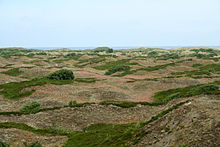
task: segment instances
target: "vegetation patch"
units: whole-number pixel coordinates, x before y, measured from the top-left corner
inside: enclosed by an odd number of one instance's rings
[[[79,60],[79,62],[73,65],[80,68],[86,67],[84,66],[94,64],[105,61],[106,60],[105,57],[101,57],[97,58],[92,58],[81,60]]]
[[[40,103],[36,102],[32,102],[32,103],[26,105],[22,107],[19,111],[21,113],[27,113],[38,112],[40,109]]]
[[[41,76],[40,76],[36,78],[33,79],[35,80],[43,79],[52,80],[72,80],[74,79],[74,75],[72,71],[70,70],[62,69],[57,71]]]
[[[57,135],[61,135],[66,136],[69,138],[65,144],[64,143],[64,147],[69,147],[76,146],[74,147],[89,146],[129,146],[129,145],[137,143],[144,135],[143,130],[141,128],[150,123],[165,115],[171,111],[186,103],[187,101],[186,102],[182,102],[175,105],[161,112],[156,115],[151,117],[151,119],[145,122],[141,122],[125,124],[94,124],[86,128],[84,128],[82,132],[74,132],[62,130],[46,129],[36,129],[27,125],[22,123],[6,122],[0,123],[0,128],[15,128],[28,131],[31,132],[42,135],[53,135],[53,136]]]
[[[13,68],[7,71],[1,72],[1,73],[11,76],[18,76],[24,72],[22,71],[20,71],[19,68]]]
[[[79,82],[86,83],[94,83],[98,80],[95,78],[78,78],[73,81]]]
[[[28,146],[27,142],[25,142],[23,143],[25,147],[42,147],[42,145],[38,142],[33,143],[29,145]]]
[[[205,71],[215,73],[220,72],[220,65],[218,64],[210,64],[205,66],[204,66],[200,68],[201,71]]]
[[[202,94],[220,94],[220,91],[218,86],[214,83],[212,84],[207,84],[192,86],[182,88],[172,89],[164,91],[158,92],[154,95],[155,101],[155,103],[167,103],[169,101],[173,99],[185,97],[189,97]]]
[[[199,77],[198,76],[198,75],[208,75],[210,78],[211,73],[216,73],[220,72],[220,65],[218,64],[210,64],[202,67],[200,67],[200,69],[201,70],[196,70],[188,71],[180,72],[170,73],[173,75],[184,75],[185,73],[185,76],[194,78],[203,78],[201,76]],[[198,77],[193,77],[196,76]],[[199,64],[195,64],[197,65]],[[200,63],[199,65],[200,66]]]
[[[192,67],[198,67],[202,66],[202,64],[193,64]]]
[[[106,72],[105,71],[105,75],[109,75],[113,74],[117,72],[126,71],[128,71],[132,68],[130,66],[124,65],[120,65],[122,66],[117,66],[110,69]]]
[[[46,84],[53,84],[58,85],[67,84],[71,83],[74,78],[72,71],[66,70],[60,70],[52,73],[47,74],[43,76],[38,77],[28,81],[14,82],[4,84],[0,85],[0,93],[2,96],[3,94],[5,98],[13,99],[17,99],[23,97],[31,95],[35,90],[26,91],[22,92],[21,91],[25,88],[33,86],[40,86]]]
[[[89,102],[83,103],[78,103],[75,101],[70,101],[68,105],[70,107],[83,107],[88,106],[94,104],[96,103],[87,103]]]
[[[114,75],[118,77],[123,77],[123,76],[135,73],[139,71],[146,71],[150,72],[161,69],[167,68],[169,66],[174,66],[177,64],[173,63],[169,63],[167,64],[159,65],[146,67],[144,68],[138,68],[140,69],[126,71],[118,75]]]
[[[107,70],[112,69],[118,66],[129,65],[134,65],[134,63],[130,63],[130,60],[132,59],[123,59],[121,60],[120,60],[108,62],[106,64],[99,66],[95,66],[94,68],[98,70]]]

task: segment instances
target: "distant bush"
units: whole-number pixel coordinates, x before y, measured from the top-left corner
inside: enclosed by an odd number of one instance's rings
[[[56,80],[72,80],[74,79],[74,75],[72,71],[70,70],[69,70],[64,69],[60,70],[44,75],[33,79],[36,80],[41,79]]]
[[[153,52],[148,53],[148,57],[157,57],[159,53],[155,51],[151,51]]]
[[[88,103],[90,102],[84,103],[78,103],[74,100],[75,101],[70,101],[68,105],[70,107],[81,107],[88,106],[96,103]]]
[[[70,53],[65,56],[67,57],[72,57],[77,55],[74,53]]]
[[[167,54],[164,54],[160,56],[157,57],[158,59],[163,60],[174,59],[178,59],[181,57],[176,53],[171,53]]]
[[[25,147],[42,147],[42,145],[38,142],[33,143],[30,145],[27,144],[27,142],[25,142],[23,143]]]
[[[193,64],[192,67],[197,67],[202,66],[202,64]]]
[[[73,81],[79,82],[88,83],[92,83],[96,82],[96,79],[94,78],[78,78]]]
[[[130,59],[122,59],[120,60],[107,62],[103,65],[92,67],[98,70],[108,70],[113,68],[117,66],[129,65],[133,65],[135,63],[130,63]]]
[[[80,60],[79,61],[78,63],[74,64],[74,66],[81,68],[85,67],[84,66],[98,63],[102,62],[106,60],[105,57],[100,57],[96,58],[92,58]]]
[[[19,110],[20,113],[26,113],[35,112],[40,110],[40,103],[36,102],[32,102],[32,103],[26,105]]]
[[[122,65],[121,66],[117,66],[110,69],[104,74],[106,75],[110,75],[117,72],[122,71],[128,71],[132,68],[130,66]]]
[[[93,52],[100,52],[113,53],[113,49],[112,49],[108,47],[98,47],[94,49]]]

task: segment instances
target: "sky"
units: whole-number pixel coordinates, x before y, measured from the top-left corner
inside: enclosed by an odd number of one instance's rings
[[[10,47],[14,46],[25,47],[79,47],[102,46],[189,46],[220,46],[220,0],[0,0],[0,47]]]

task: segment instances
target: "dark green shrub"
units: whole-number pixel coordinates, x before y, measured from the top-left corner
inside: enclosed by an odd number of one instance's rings
[[[37,78],[35,78],[35,80],[38,79],[42,79],[57,80],[72,80],[74,79],[74,75],[72,71],[71,70],[61,69],[63,70],[59,70],[45,75]]]
[[[117,66],[110,69],[104,74],[106,75],[110,75],[117,72],[122,71],[128,71],[132,68],[130,66],[122,65],[121,66]]]
[[[18,76],[22,73],[24,72],[22,71],[20,71],[19,68],[14,68],[12,69],[11,69],[7,71],[2,72],[0,73],[6,74],[12,76]]]
[[[33,143],[30,145],[27,144],[27,142],[25,142],[23,143],[25,147],[42,147],[42,145],[38,142]]]
[[[154,95],[155,101],[157,103],[166,103],[171,100],[174,99],[178,98],[187,97],[203,94],[220,94],[220,90],[217,89],[219,89],[218,86],[214,85],[219,83],[213,83],[215,84],[210,84],[198,85],[186,87],[182,88],[172,89],[164,91],[158,92]]]
[[[201,64],[193,64],[192,68],[193,67],[198,67],[203,65]]]
[[[218,64],[210,64],[208,65],[207,65],[203,67],[200,68],[200,70],[205,71],[216,73],[216,72],[220,72],[220,65]]]
[[[191,96],[200,94],[204,93],[205,94],[212,94],[209,92],[216,91],[219,89],[218,86],[212,84],[210,85],[203,85],[196,87],[193,88],[189,90],[186,94],[186,96]]]
[[[88,106],[94,104],[96,103],[88,103],[90,102],[82,103],[78,103],[75,101],[70,101],[68,106],[73,107],[81,107]]]
[[[35,112],[40,110],[40,103],[36,102],[32,102],[32,103],[26,105],[19,110],[20,113],[26,113]]]
[[[1,141],[0,142],[0,147],[9,147],[9,145]]]
[[[79,82],[88,83],[92,83],[96,82],[96,79],[94,78],[78,78],[73,81]]]
[[[113,51],[114,50],[108,47],[98,47],[94,49],[93,52],[97,52],[95,53],[101,52],[112,53]]]

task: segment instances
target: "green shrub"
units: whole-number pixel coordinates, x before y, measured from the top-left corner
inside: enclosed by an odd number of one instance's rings
[[[73,107],[81,107],[88,106],[94,104],[96,103],[88,103],[90,102],[82,103],[78,103],[75,101],[70,101],[68,105],[68,106]]]
[[[178,98],[187,97],[203,94],[220,94],[220,90],[217,89],[219,89],[218,86],[217,86],[213,84],[202,84],[204,85],[199,85],[186,87],[182,88],[172,89],[164,91],[158,92],[154,95],[155,101],[157,103],[166,103],[171,100],[174,99]]]
[[[27,144],[27,142],[25,142],[23,143],[25,147],[42,147],[42,145],[38,142],[33,143],[30,145]]]
[[[205,71],[216,73],[216,72],[220,72],[220,65],[218,64],[211,64],[204,66],[200,68],[200,70]]]
[[[179,59],[180,57],[178,54],[174,53],[170,53],[168,54],[164,54],[160,56],[157,57],[158,59],[163,60],[175,59]]]
[[[105,57],[101,57],[97,58],[92,58],[80,60],[79,61],[78,63],[74,64],[74,66],[81,68],[85,67],[84,66],[98,63],[102,62],[106,60]]]
[[[113,53],[113,49],[112,49],[108,47],[98,47],[92,50],[92,51],[96,53],[100,52]]]
[[[0,147],[9,147],[9,145],[1,141],[0,142]]]
[[[130,66],[122,65],[121,66],[117,66],[110,69],[104,74],[106,75],[110,75],[120,71],[128,71],[132,68]]]
[[[73,80],[74,78],[73,72],[69,70],[61,69],[63,70],[56,71],[47,75],[45,78],[52,80]]]
[[[96,82],[96,79],[94,78],[78,78],[73,81],[79,82],[88,83],[92,83]]]
[[[20,113],[28,113],[35,112],[40,110],[40,103],[36,102],[32,102],[32,103],[26,105],[19,110]]]
[[[33,80],[47,79],[50,80],[72,80],[74,79],[74,75],[72,71],[70,70],[63,69],[56,71],[45,75],[34,78]]]
[[[40,78],[36,78],[33,80],[28,81],[14,82],[4,84],[0,85],[0,93],[2,96],[3,94],[5,98],[13,99],[17,99],[23,97],[31,95],[35,90],[28,91],[22,92],[21,91],[22,89],[33,86],[40,86],[46,84],[52,84],[59,85],[72,83],[72,80],[53,80],[43,79],[41,76]]]
[[[24,72],[22,71],[20,71],[19,68],[14,68],[12,69],[11,69],[7,71],[2,72],[0,73],[6,74],[12,76],[18,76],[22,73]]]
[[[120,60],[108,62],[106,64],[94,67],[95,69],[100,70],[106,70],[111,69],[117,66],[127,65],[131,65],[133,63],[129,63],[130,61],[130,59],[124,59]]]
[[[192,67],[197,67],[202,66],[202,64],[193,64]]]

